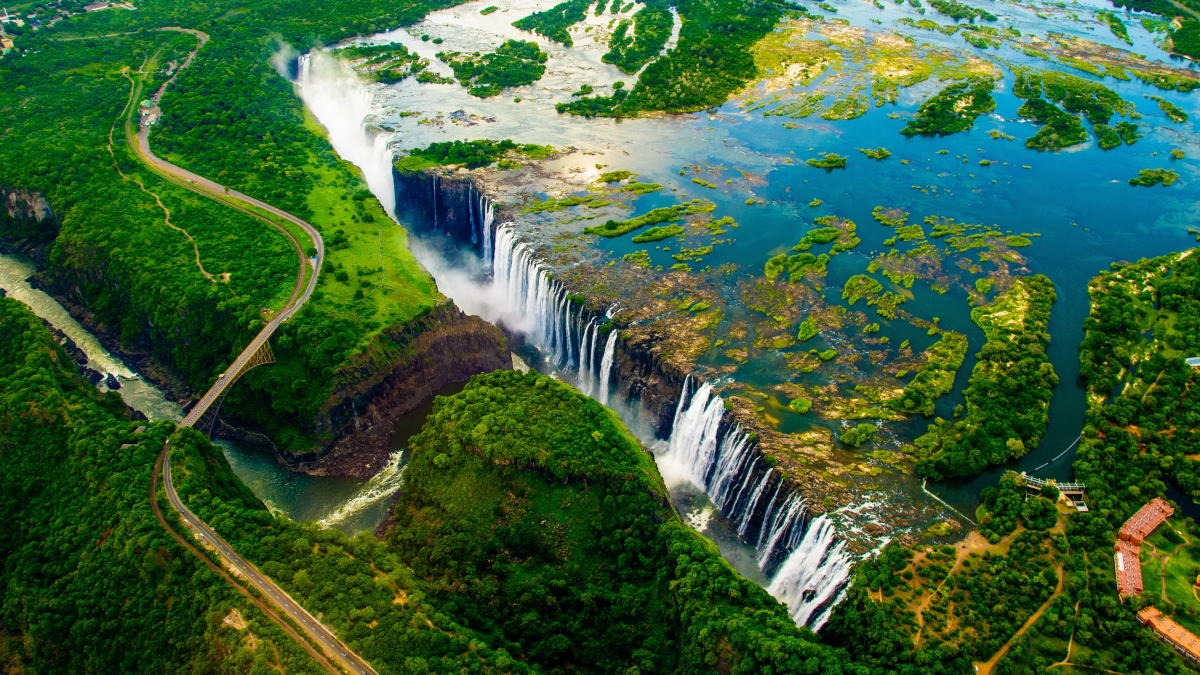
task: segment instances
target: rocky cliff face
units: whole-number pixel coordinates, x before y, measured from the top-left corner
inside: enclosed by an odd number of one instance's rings
[[[45,251],[47,244],[53,240],[59,231],[59,222],[48,201],[40,192],[23,189],[11,189],[0,186],[0,250],[7,252],[19,252],[33,257],[40,265],[45,259]]]
[[[442,175],[437,171],[403,172],[393,169],[396,201],[396,215],[410,229],[421,234],[440,233],[450,237],[458,248],[469,248],[477,253],[483,253],[484,228],[486,215],[483,195],[470,176]]]
[[[337,384],[319,425],[337,439],[324,453],[283,458],[293,470],[318,475],[370,476],[382,468],[389,457],[394,423],[402,416],[414,410],[448,384],[467,381],[473,375],[499,369],[511,369],[512,363],[505,339],[497,328],[477,317],[466,315],[453,304],[448,302],[386,332],[371,348],[358,355],[340,371]]]

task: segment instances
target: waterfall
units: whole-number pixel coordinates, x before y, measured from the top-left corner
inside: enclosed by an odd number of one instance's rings
[[[574,371],[577,387],[583,393],[607,404],[618,330],[612,328],[602,356],[597,354],[601,321],[571,301],[570,294],[562,284],[552,278],[547,268],[536,258],[533,248],[519,239],[511,222],[504,223],[494,232],[494,250],[492,258],[492,294],[498,309],[496,320],[527,336],[556,368]],[[490,224],[493,218],[491,203],[486,206],[484,248],[492,248]]]
[[[771,580],[768,591],[789,606],[789,612],[798,624],[820,629],[848,582],[851,559],[842,542],[836,539],[834,526],[825,515],[812,519],[800,494],[787,488],[781,476],[763,460],[741,425],[724,423],[725,409],[724,401],[708,383],[698,386],[689,375],[684,382],[666,450],[658,457],[659,467],[668,486],[686,481],[704,490],[723,517],[731,521],[742,541],[755,548],[758,566]]]
[[[790,613],[797,624],[819,629],[828,619],[833,607],[841,599],[849,580],[851,559],[842,541],[835,541],[834,525],[824,514],[813,521],[805,531],[803,539],[783,564],[767,589],[775,597],[788,605]]]
[[[601,365],[599,378],[600,386],[598,400],[603,404],[607,404],[609,395],[609,383],[615,352],[615,348],[618,332],[615,328],[610,331],[603,355]]]
[[[492,226],[494,222],[494,211],[492,203],[486,196],[481,194],[480,197],[481,210],[483,211],[482,229],[481,236],[483,244],[482,256],[485,261],[492,259]]]
[[[374,106],[371,86],[359,80],[351,68],[344,62],[326,52],[315,50],[299,57],[296,83],[305,104],[322,123],[329,134],[329,140],[342,158],[351,162],[360,168],[369,187],[389,215],[394,216],[395,198],[392,174],[392,154],[390,146],[395,134],[383,132],[375,133],[371,130],[371,123],[380,111]]]

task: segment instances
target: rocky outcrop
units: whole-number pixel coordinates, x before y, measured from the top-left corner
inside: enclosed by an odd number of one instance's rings
[[[57,235],[60,225],[47,199],[40,192],[23,189],[11,189],[0,186],[0,251],[7,253],[21,253],[34,258],[40,268],[44,264],[46,247]]]
[[[659,437],[666,438],[670,433],[686,373],[679,373],[658,358],[653,340],[647,337],[637,336],[617,341],[613,367],[616,390],[628,400],[637,400],[650,418]]]
[[[446,385],[466,381],[473,375],[500,369],[511,369],[512,362],[504,336],[497,328],[477,317],[467,315],[448,301],[409,321],[386,330],[371,348],[355,356],[341,371],[320,426],[337,440],[323,453],[283,458],[293,470],[310,474],[369,477],[382,468],[390,456],[393,427],[397,419],[419,407]]]

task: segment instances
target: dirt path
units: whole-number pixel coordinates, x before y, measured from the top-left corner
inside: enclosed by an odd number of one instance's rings
[[[131,85],[130,96],[126,106],[123,110],[120,118],[114,122],[110,130],[107,148],[113,160],[115,169],[122,179],[136,184],[145,193],[153,197],[158,207],[163,211],[165,224],[170,228],[183,234],[193,248],[196,265],[203,276],[214,283],[219,280],[228,283],[230,276],[228,272],[215,275],[204,269],[197,243],[188,231],[175,225],[170,220],[170,210],[162,201],[160,195],[153,191],[148,189],[138,177],[125,174],[121,169],[113,148],[113,137],[118,123],[132,114],[131,108],[134,106],[141,89],[140,83],[135,81],[130,75],[127,68],[121,70],[122,75],[129,80]],[[156,62],[157,54],[146,61],[137,73],[144,74],[147,63],[153,68]]]
[[[1062,594],[1064,586],[1064,564],[1059,564],[1056,570],[1058,577],[1058,583],[1052,596],[1032,614],[1023,625],[987,662],[975,663],[976,672],[982,675],[989,675],[997,663],[1008,653],[1013,643],[1020,637],[1038,620],[1053,601]]]

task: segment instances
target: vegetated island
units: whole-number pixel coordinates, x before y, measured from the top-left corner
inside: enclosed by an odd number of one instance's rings
[[[916,115],[899,133],[907,136],[920,135],[946,135],[969,130],[977,117],[995,109],[995,101],[992,94],[996,82],[989,78],[974,78],[954,83],[947,86],[921,104]]]
[[[1046,354],[1050,310],[1057,297],[1052,282],[1043,275],[1014,278],[1012,287],[990,303],[972,309],[971,318],[983,331],[987,338],[963,395],[967,403],[964,419],[953,423],[940,418],[929,426],[929,431],[914,442],[918,473],[934,479],[975,476],[987,467],[1022,456],[1039,443],[1048,422],[1048,405],[1058,378]]]
[[[540,79],[544,73],[548,55],[540,49],[535,41],[519,41],[510,39],[499,46],[494,52],[483,54],[477,53],[467,54],[456,52],[439,52],[436,57],[450,65],[461,86],[467,87],[470,94],[482,98],[493,97],[500,94],[504,89],[530,84]]]

